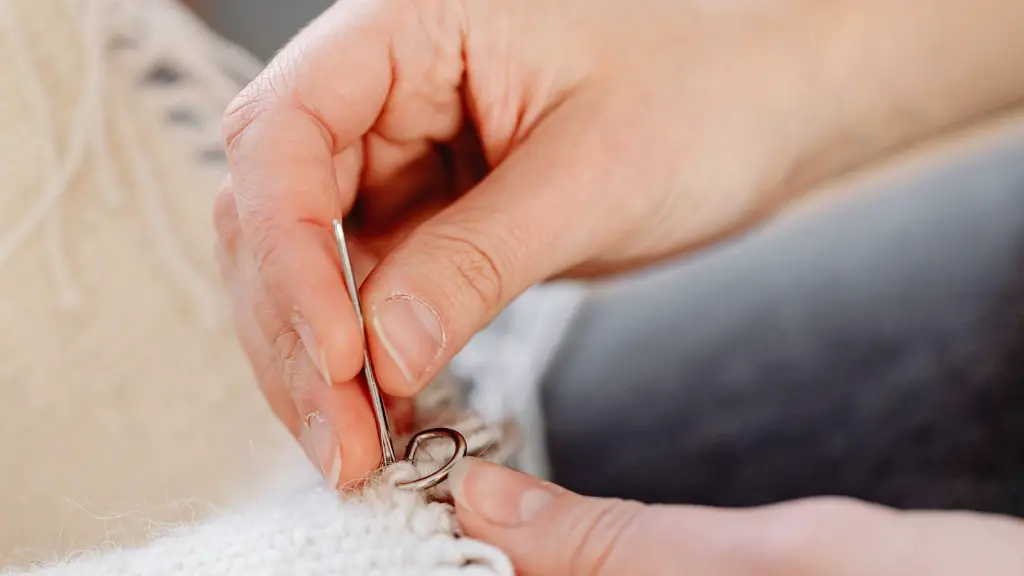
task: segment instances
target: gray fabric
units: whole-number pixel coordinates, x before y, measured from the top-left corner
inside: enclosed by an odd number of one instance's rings
[[[268,60],[300,29],[331,5],[335,0],[216,0],[199,3],[202,16],[219,32],[232,41],[244,46],[261,59]]]
[[[937,170],[889,186],[884,194],[866,194],[819,215],[783,222],[715,251],[624,280],[600,291],[586,306],[545,380],[544,403],[553,480],[586,493],[652,501],[728,505],[751,505],[816,494],[848,495],[898,506],[984,509],[1024,515],[1024,174],[1024,138],[982,152],[967,154]]]

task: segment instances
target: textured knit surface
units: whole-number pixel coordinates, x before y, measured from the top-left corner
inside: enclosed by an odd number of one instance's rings
[[[512,567],[499,551],[471,540],[453,540],[456,527],[448,505],[425,502],[422,495],[393,489],[383,483],[340,500],[331,490],[307,488],[275,503],[251,507],[241,512],[227,514],[200,525],[176,531],[143,548],[129,551],[85,552],[68,563],[44,567],[33,573],[37,576],[168,576],[185,574],[194,576],[349,575],[426,575],[479,576],[512,575]],[[407,463],[392,470],[390,475],[412,477],[415,473]]]
[[[364,493],[339,495],[321,488],[309,461],[268,410],[235,338],[213,259],[212,201],[226,170],[220,151],[219,117],[225,106],[260,65],[198,24],[192,15],[170,0],[0,0],[0,123],[0,381],[0,569],[25,570],[34,565],[44,574],[509,574],[503,555],[477,542],[458,537],[450,507],[378,483]],[[422,398],[439,420],[459,421],[477,450],[497,442],[494,429],[455,410],[450,391]]]

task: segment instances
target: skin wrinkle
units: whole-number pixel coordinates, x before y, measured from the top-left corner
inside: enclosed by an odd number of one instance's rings
[[[390,72],[394,71],[394,55],[391,49],[394,37],[386,26],[396,12],[393,4],[376,0],[368,0],[361,2],[336,3],[325,14],[326,18],[314,20],[315,34],[297,36],[293,43],[307,42],[307,46],[313,45],[313,40],[318,41],[316,55],[330,54],[349,45],[338,46],[333,43],[336,39],[346,37],[340,31],[350,32],[353,38],[359,38],[371,42],[371,46],[364,46],[360,53],[348,57],[374,53],[379,49],[385,56],[385,61],[392,63]],[[295,91],[295,96],[300,97],[305,107],[317,101],[322,105],[335,104],[338,108],[329,112],[320,110],[320,116],[324,126],[340,125],[354,117],[353,113],[340,104],[358,98],[348,91],[350,84],[322,82],[322,76],[311,71],[298,77],[310,81]],[[393,93],[396,78],[390,74],[384,81],[384,90],[380,94],[380,108],[368,111],[370,117],[379,118],[387,101],[387,96]],[[364,132],[372,128],[372,123],[354,127],[356,132]],[[332,148],[334,155],[351,142],[337,142],[337,147]],[[306,59],[306,65],[311,66],[320,60],[311,57]],[[381,11],[390,5],[392,9],[387,17],[381,15]],[[331,90],[331,94],[325,96],[318,93],[326,89]],[[379,46],[372,45],[379,42],[385,45]],[[329,130],[332,139],[336,136]]]
[[[345,148],[345,143],[339,142],[329,127],[330,123],[316,104],[301,96],[307,91],[298,86],[295,90],[279,89],[278,93],[283,96],[286,103],[305,115],[315,123],[332,156],[340,154]],[[306,53],[314,53],[319,47],[315,44],[318,37],[314,36],[309,42],[299,43],[295,54],[289,52],[282,54],[280,66],[281,70],[277,76],[282,83],[288,77],[307,78],[311,75],[300,73],[298,63],[310,60],[301,58]],[[288,64],[295,69],[290,74],[283,70]],[[327,39],[322,37],[318,39],[321,44],[326,43]],[[319,78],[314,73],[312,78]]]
[[[312,120],[320,134],[323,141],[327,144],[327,148],[331,151],[332,156],[339,154],[344,148],[339,147],[339,143],[330,130],[327,123],[320,110],[313,105],[307,103],[302,99],[291,95],[289,104]]]
[[[601,551],[595,558],[586,573],[597,576],[614,573],[614,567],[620,565],[613,561],[616,551],[625,551],[623,546],[614,546],[618,542],[630,542],[630,536],[645,516],[645,508],[638,503],[615,500],[608,502],[608,506],[593,519],[591,528],[584,537],[585,546],[592,546],[591,537],[594,530],[600,528],[603,534],[608,534],[600,545]],[[590,555],[585,553],[570,561],[570,574],[583,573],[576,570],[580,557],[586,557]],[[628,559],[624,565],[629,565]],[[610,566],[612,571],[608,572]]]
[[[272,354],[256,354],[249,346],[245,346],[247,354],[253,364],[257,376],[263,375],[257,378],[259,387],[267,398],[269,405],[276,410],[277,406],[291,406],[293,410],[289,413],[279,414],[287,428],[294,438],[298,436],[302,414],[295,403],[293,395],[286,387],[269,385],[273,382],[279,381],[281,370],[280,362]]]
[[[308,386],[300,386],[303,376],[302,368],[311,369],[311,362],[301,363],[300,359],[306,354],[304,345],[293,326],[281,321],[279,314],[264,295],[255,295],[262,303],[259,307],[265,310],[264,314],[271,316],[279,327],[275,333],[266,339],[267,352],[275,351],[267,355],[264,370],[266,375],[259,379],[261,388],[268,397],[278,399],[271,404],[280,413],[280,407],[292,406],[292,410],[282,415],[286,420],[293,435],[298,435],[300,423],[298,421],[306,411],[298,405],[299,399],[308,399]],[[314,371],[313,378],[319,377],[318,372]],[[270,384],[271,381],[279,385]]]
[[[244,195],[236,199],[240,225],[248,235],[276,234],[272,227],[282,225],[280,221],[280,199],[275,196],[248,196]],[[324,201],[331,205],[336,205],[341,200],[336,187],[338,183],[335,173],[331,170],[321,176],[325,179],[289,191],[289,193]],[[290,107],[279,107],[273,114],[273,118],[268,117],[269,113],[256,119],[246,128],[247,132],[258,132],[269,129],[263,122],[281,122],[281,118],[289,116],[296,119],[296,125],[316,128],[316,122],[306,122],[313,119],[301,111]],[[235,175],[234,190],[251,188],[254,181],[265,185],[264,167],[257,170]],[[292,136],[292,141],[282,140],[281,145],[285,148],[302,152],[302,163],[321,165],[321,158],[314,151],[301,146],[295,146],[295,140],[299,136]],[[309,209],[301,210],[304,215],[308,216]],[[293,134],[306,131],[302,130],[291,130]],[[271,186],[277,182],[270,182]]]
[[[459,35],[440,33],[428,24],[418,3],[414,3],[415,8],[411,14],[399,10],[392,18],[400,19],[399,28],[406,28],[406,18],[415,22],[410,33],[389,35],[389,56],[392,72],[392,80],[387,99],[371,130],[393,142],[405,143],[422,139],[446,142],[457,134],[462,123],[459,88],[464,71],[463,61],[458,57],[462,50],[444,50],[440,47],[448,43],[444,39],[450,36],[457,42]],[[412,110],[418,110],[423,107],[428,108],[411,121],[406,120]],[[426,57],[421,49],[424,43],[433,54],[433,58]],[[407,73],[410,69],[419,71],[420,77],[413,77]],[[410,134],[404,134],[400,127],[408,125]],[[445,63],[452,63],[450,72],[443,68]],[[443,95],[437,102],[433,95]],[[425,125],[426,119],[433,119],[432,123]],[[401,62],[409,62],[405,67]]]
[[[474,33],[468,23],[471,10],[484,10],[488,6],[482,3],[462,4],[463,23],[462,28],[463,59],[466,68],[463,90],[468,93],[469,112],[476,120],[487,163],[491,166],[496,166],[509,154],[517,142],[517,134],[521,134],[526,124],[526,108],[514,93],[515,79],[509,77],[512,71],[508,65],[509,60],[506,56],[512,52],[509,20],[505,14],[489,14],[486,20],[491,23],[485,34]],[[473,59],[473,54],[493,54],[489,62],[478,62]],[[501,42],[502,46],[497,48],[483,48],[480,44]],[[511,110],[502,110],[501,104],[510,104]],[[496,87],[496,79],[505,80]],[[486,102],[489,106],[480,106]],[[477,75],[478,70],[484,71]]]
[[[240,343],[253,368],[259,387],[267,399],[270,406],[283,421],[286,427],[293,436],[297,436],[301,425],[299,412],[291,394],[283,385],[275,385],[281,382],[281,371],[279,358],[265,349],[270,345],[263,341],[257,330],[252,329],[249,324],[254,320],[251,315],[245,315],[245,299],[235,299],[233,319],[237,333],[241,335]],[[226,279],[227,284],[235,291],[239,290],[236,270],[230,270]],[[292,410],[280,410],[282,406],[291,406]]]
[[[239,94],[225,112],[222,121],[222,135],[226,152],[229,156],[237,151],[241,141],[254,121],[264,113],[267,106],[267,95],[260,78],[269,73],[265,70],[257,79]]]
[[[272,229],[268,226],[256,227],[259,233],[250,234],[251,242],[251,249],[253,260],[254,269],[257,276],[265,279],[268,269],[272,269],[274,263],[278,258],[278,253],[281,248],[281,234]]]
[[[437,23],[437,26],[431,26],[424,16],[420,3],[416,3],[416,14],[423,30],[428,39],[428,44],[434,52],[434,56],[426,73],[430,76],[445,78],[441,83],[452,87],[458,101],[458,90],[461,85],[465,72],[465,63],[461,41],[462,35],[460,30],[451,31],[452,25],[445,19],[449,14],[448,10],[435,9],[431,11],[439,15],[442,22]],[[445,74],[443,70],[439,71],[436,69],[444,62],[456,62],[449,73]],[[456,39],[453,41],[444,41],[452,38]],[[461,119],[456,124],[461,125]]]
[[[352,213],[358,205],[359,199],[359,187],[365,176],[365,171],[370,161],[370,157],[365,138],[361,138],[350,146],[341,150],[333,159],[335,182],[340,210],[339,215],[347,215]],[[329,223],[324,223],[325,230],[329,228]],[[348,193],[351,189],[355,193]]]
[[[288,389],[293,392],[298,390],[298,384],[303,383],[296,368],[299,354],[305,354],[305,348],[296,330],[288,325],[284,325],[272,341],[272,348],[277,351],[279,360],[282,370],[282,379]]]
[[[503,301],[504,269],[499,268],[498,261],[489,250],[471,240],[476,236],[457,233],[450,233],[444,230],[433,230],[429,236],[441,242],[443,248],[459,255],[459,259],[453,261],[453,268],[461,280],[450,280],[457,286],[462,286],[470,289],[481,310],[491,313],[496,312]],[[453,250],[445,244],[460,246],[460,249]],[[466,302],[462,297],[457,301]]]
[[[367,151],[361,170],[361,186],[366,190],[365,215],[374,222],[395,217],[395,206],[426,192],[433,192],[434,185],[441,185],[443,166],[435,142],[448,142],[457,136],[464,121],[459,100],[459,87],[463,69],[459,49],[443,51],[444,35],[437,30],[445,28],[445,23],[431,27],[420,3],[414,3],[415,10],[412,15],[399,11],[391,18],[399,20],[399,27],[407,26],[403,22],[410,19],[413,30],[410,34],[390,34],[388,47],[392,81],[388,91],[389,97],[371,130],[361,139]],[[410,43],[419,46],[424,41],[434,55],[422,69],[415,64],[424,60],[420,50],[411,48]],[[410,104],[415,109],[426,108],[416,119],[408,120]],[[449,74],[443,71],[444,62],[453,62],[457,65]],[[419,77],[409,77],[405,72],[408,67],[421,71]],[[413,64],[403,68],[398,62],[411,60]],[[431,98],[431,94],[447,94],[439,99]],[[410,125],[405,131],[397,130],[401,125]],[[410,87],[428,86],[411,92]],[[391,164],[381,164],[381,157]],[[396,178],[407,179],[406,185]]]

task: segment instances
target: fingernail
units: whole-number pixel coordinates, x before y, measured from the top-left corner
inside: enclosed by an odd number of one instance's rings
[[[418,298],[407,295],[395,295],[373,310],[372,325],[386,351],[398,367],[411,389],[417,389],[421,380],[437,360],[445,343],[445,335],[438,316],[427,304]]]
[[[509,527],[514,527],[530,522],[554,499],[556,488],[550,484],[529,476],[492,463],[466,456],[458,462],[449,476],[449,485],[456,503],[470,512],[479,516],[489,523]]]
[[[313,331],[310,325],[296,313],[293,317],[293,325],[301,340],[307,352],[323,378],[326,384],[330,385],[332,382],[327,367],[326,357],[323,351],[318,345]]]
[[[342,459],[336,433],[332,426],[317,412],[311,412],[306,416],[304,433],[308,435],[309,441],[313,448],[322,473],[328,484],[332,487],[337,487],[340,478]]]

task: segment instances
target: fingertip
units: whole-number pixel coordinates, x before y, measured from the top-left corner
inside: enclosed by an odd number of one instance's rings
[[[334,251],[334,243],[328,231],[319,226],[310,224],[297,226],[287,233],[287,241],[281,241],[272,261],[265,259],[261,274],[283,313],[289,315],[293,326],[324,380],[329,383],[345,382],[352,379],[362,367],[363,353],[363,338],[354,309],[350,301]]]
[[[343,489],[355,485],[360,485],[373,473],[380,467],[381,457],[381,450],[375,434],[371,437],[359,440],[353,436],[348,436],[342,444],[343,464],[339,477],[338,487]]]
[[[374,417],[369,401],[361,382],[355,380],[351,380],[314,392],[314,401],[324,416],[331,424],[337,437],[340,456],[340,464],[336,473],[336,478],[329,478],[339,489],[361,481],[378,468],[381,460],[381,450]]]
[[[468,536],[479,539],[486,540],[493,529],[492,525],[481,517],[473,507],[470,492],[474,491],[470,484],[476,480],[472,477],[474,471],[479,468],[482,461],[472,456],[466,456],[457,462],[450,473],[447,480],[455,508],[456,516],[462,529]]]
[[[457,507],[462,508],[469,512],[473,512],[466,495],[466,478],[471,471],[479,462],[477,458],[471,456],[467,456],[460,459],[454,466],[449,474],[448,479],[449,488]]]
[[[320,323],[320,333],[324,333],[324,339],[316,359],[317,364],[323,373],[324,380],[330,385],[339,385],[349,381],[359,374],[363,366],[363,342],[356,319],[353,315],[351,318],[322,319]]]

